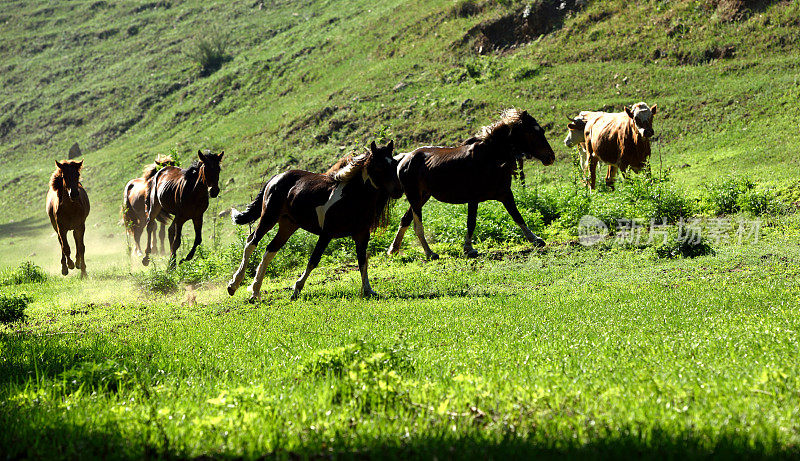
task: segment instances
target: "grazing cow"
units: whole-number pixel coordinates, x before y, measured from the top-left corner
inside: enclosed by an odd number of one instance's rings
[[[636,173],[645,167],[651,151],[649,138],[653,136],[652,117],[657,113],[657,106],[649,107],[645,102],[639,102],[631,108],[625,108],[624,112],[615,113],[595,112],[583,112],[571,122],[570,133],[565,141],[568,146],[578,144],[585,147],[587,157],[580,159],[589,189],[594,189],[596,181],[596,167],[599,160],[610,165],[605,179],[607,185],[613,188],[617,169],[625,173],[629,167]],[[575,132],[580,126],[579,118],[585,121],[582,138]]]

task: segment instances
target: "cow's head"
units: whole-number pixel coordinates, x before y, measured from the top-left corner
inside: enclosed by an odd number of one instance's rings
[[[584,131],[586,126],[586,120],[578,116],[574,118],[567,117],[569,121],[567,126],[568,130],[568,134],[564,141],[565,146],[570,147],[584,143],[585,139]]]
[[[631,108],[625,107],[625,111],[629,117],[633,120],[640,135],[646,138],[650,138],[654,135],[654,131],[652,125],[653,116],[657,113],[657,105],[655,105],[651,108],[644,102],[639,102]]]

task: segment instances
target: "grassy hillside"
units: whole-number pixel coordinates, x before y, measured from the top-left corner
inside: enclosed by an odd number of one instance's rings
[[[800,99],[800,3],[793,1],[517,1],[512,0],[181,2],[56,1],[4,3],[0,16],[0,297],[0,428],[0,452],[9,457],[125,458],[303,457],[478,458],[531,457],[792,458],[800,451],[798,372],[800,218],[791,202],[799,200],[796,105]],[[511,106],[528,109],[544,126],[558,159],[552,167],[527,163],[528,186],[513,186],[524,219],[549,245],[532,250],[500,204],[481,204],[476,232],[478,260],[461,256],[466,207],[432,203],[424,210],[429,241],[443,259],[427,262],[410,232],[399,256],[384,256],[405,201],[395,207],[392,227],[376,231],[370,243],[370,276],[382,299],[360,300],[352,241],[333,241],[298,302],[289,302],[290,289],[316,240],[301,230],[269,265],[260,304],[248,305],[244,288],[229,298],[223,286],[241,257],[246,227],[236,228],[216,212],[248,202],[268,176],[293,166],[321,172],[349,150],[391,138],[402,152],[420,145],[459,143]],[[172,153],[186,167],[203,148],[225,151],[220,194],[207,213],[204,244],[194,260],[169,271],[162,256],[145,270],[131,252],[118,218],[123,185],[158,154]],[[641,100],[658,105],[651,177],[639,175],[594,193],[585,192],[575,162],[577,152],[564,147],[565,116],[586,109],[616,110]],[[85,161],[83,181],[93,203],[87,236],[87,279],[58,275],[58,246],[44,212],[44,196],[54,159],[64,158],[73,142],[80,143]],[[668,219],[667,240],[627,240],[622,232],[592,248],[577,244],[578,220],[589,213],[613,227],[618,218]],[[227,44],[220,69],[205,70],[188,56],[205,39]],[[697,217],[702,217],[703,245],[688,247],[675,239]],[[247,265],[251,278],[268,237]]]

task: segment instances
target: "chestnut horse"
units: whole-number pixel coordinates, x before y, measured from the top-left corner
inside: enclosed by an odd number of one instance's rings
[[[160,169],[148,182],[145,201],[147,237],[147,245],[142,263],[147,267],[152,247],[152,239],[157,219],[163,212],[175,216],[169,229],[170,249],[170,266],[175,264],[177,250],[181,242],[181,231],[185,221],[192,220],[195,232],[194,246],[181,262],[191,260],[202,239],[203,215],[209,204],[209,196],[216,199],[220,190],[218,185],[221,161],[225,152],[218,154],[198,152],[199,162],[195,162],[187,169],[171,166]]]
[[[147,165],[144,169],[141,177],[130,180],[126,185],[123,192],[123,222],[127,232],[134,237],[135,249],[137,254],[141,256],[140,238],[146,224],[145,201],[148,181],[155,175],[157,171],[166,166],[175,166],[175,161],[169,156],[162,156],[157,158],[153,164]],[[165,226],[169,219],[168,214],[163,213],[157,217],[159,224],[160,253],[164,254]]]
[[[409,209],[402,218],[399,229],[387,253],[392,254],[399,250],[405,232],[411,223],[428,259],[438,259],[438,255],[431,250],[425,238],[421,209],[432,196],[441,202],[457,204],[468,203],[467,230],[463,247],[465,254],[474,258],[478,253],[472,246],[472,237],[476,223],[478,203],[489,200],[496,200],[502,203],[528,240],[538,246],[544,246],[544,241],[529,230],[518,210],[511,189],[512,177],[521,166],[523,159],[537,158],[545,165],[551,165],[555,159],[555,154],[545,137],[543,128],[525,111],[510,109],[503,112],[501,119],[493,124],[482,128],[481,132],[458,147],[422,147],[403,155],[398,167],[398,175],[410,204]]]
[[[80,268],[82,277],[86,275],[84,235],[85,231],[85,222],[90,210],[90,205],[87,194],[80,182],[80,172],[82,168],[83,161],[75,161],[68,160],[61,162],[55,161],[57,167],[51,177],[49,190],[46,199],[46,209],[52,225],[58,236],[62,251],[61,262],[63,275],[67,275],[69,269]],[[70,249],[67,238],[67,233],[72,230],[76,246],[76,256],[74,263],[70,257]]]
[[[233,222],[240,225],[254,222],[260,217],[259,223],[246,242],[241,263],[228,285],[228,293],[232,296],[242,282],[247,262],[263,236],[278,224],[278,231],[267,247],[249,290],[252,294],[250,300],[255,302],[260,296],[260,289],[268,263],[298,228],[320,235],[304,272],[294,285],[293,300],[298,297],[311,271],[317,266],[326,247],[333,238],[352,237],[356,245],[356,252],[362,279],[361,294],[365,297],[377,295],[370,286],[367,273],[367,247],[371,230],[386,223],[390,201],[402,197],[402,189],[396,174],[397,161],[392,157],[393,145],[391,140],[385,147],[378,147],[372,142],[368,152],[357,156],[347,156],[340,160],[326,173],[320,174],[299,170],[292,170],[273,176],[243,213],[232,209]]]

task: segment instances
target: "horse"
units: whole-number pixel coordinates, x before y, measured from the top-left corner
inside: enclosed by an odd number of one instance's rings
[[[67,276],[69,269],[80,268],[82,277],[86,276],[84,235],[85,231],[85,222],[90,210],[90,205],[87,193],[82,186],[80,180],[80,173],[84,160],[78,161],[67,160],[62,162],[55,161],[56,168],[51,177],[49,190],[46,199],[46,209],[52,225],[58,236],[62,252],[61,261],[62,275]],[[70,249],[67,237],[67,231],[72,231],[76,247],[76,257],[74,263],[70,257]]]
[[[387,254],[398,253],[405,232],[413,220],[415,232],[428,259],[438,259],[439,255],[431,250],[425,238],[422,217],[422,207],[432,196],[441,202],[456,204],[467,203],[467,231],[463,245],[464,253],[469,257],[475,257],[479,254],[472,246],[472,237],[476,223],[478,203],[489,200],[500,200],[528,240],[538,246],[544,246],[545,242],[529,230],[518,210],[511,189],[512,176],[521,168],[524,159],[538,158],[544,165],[551,165],[555,160],[555,154],[545,137],[544,130],[528,112],[510,108],[503,112],[500,120],[482,128],[478,134],[457,147],[421,147],[411,152],[399,155],[398,175],[410,205],[401,220],[400,226]]]
[[[260,217],[260,221],[245,243],[242,261],[227,287],[229,295],[233,296],[243,279],[246,266],[259,241],[278,223],[278,232],[268,245],[251,284],[248,289],[252,294],[249,301],[254,302],[260,298],[260,289],[268,263],[299,227],[319,236],[305,270],[295,284],[292,299],[297,299],[311,271],[317,266],[326,247],[333,238],[351,237],[355,241],[357,257],[362,280],[361,295],[365,297],[377,296],[370,286],[367,271],[367,247],[371,231],[386,224],[391,201],[402,197],[402,188],[396,174],[397,161],[392,156],[394,144],[391,140],[386,146],[378,147],[372,142],[367,152],[356,156],[348,155],[341,159],[330,169],[322,174],[299,170],[290,170],[272,177],[243,212],[231,210],[233,222],[238,225],[253,223]]]
[[[158,170],[166,166],[176,166],[171,156],[159,156],[154,163],[146,166],[143,171],[141,177],[130,180],[126,185],[123,191],[123,203],[122,207],[123,221],[127,232],[134,237],[135,249],[136,253],[141,256],[140,238],[146,224],[145,201],[148,181],[155,175]],[[156,218],[160,224],[159,229],[160,253],[164,254],[165,227],[170,218],[167,214],[163,213]]]
[[[192,220],[195,233],[195,238],[193,246],[185,258],[180,262],[191,260],[202,239],[203,215],[209,204],[209,197],[216,198],[220,191],[218,183],[221,169],[220,164],[225,152],[217,154],[198,152],[199,162],[195,161],[187,170],[172,166],[161,168],[147,183],[145,203],[147,237],[147,245],[142,263],[147,267],[152,247],[152,239],[157,219],[163,212],[174,216],[173,221],[169,228],[170,252],[170,267],[175,264],[177,251],[181,243],[181,231],[185,221]]]

